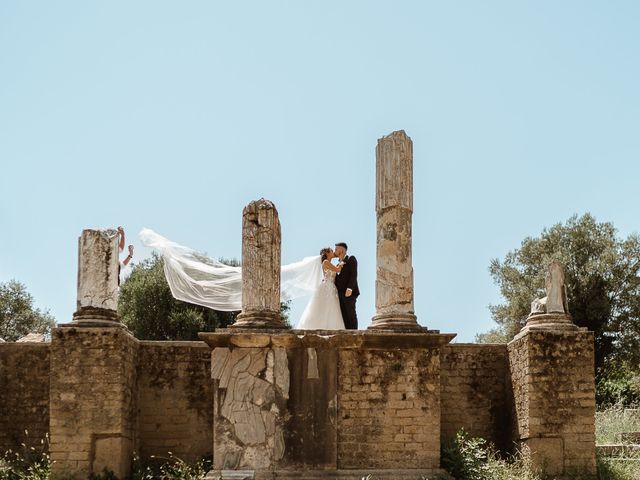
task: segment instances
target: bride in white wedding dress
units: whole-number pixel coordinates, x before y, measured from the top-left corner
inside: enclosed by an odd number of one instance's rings
[[[322,265],[323,278],[320,284],[317,286],[298,323],[295,329],[316,330],[343,330],[345,327],[340,308],[338,294],[335,284],[336,275],[342,270],[342,264],[334,265],[330,261],[337,256],[331,248],[323,248],[320,253],[320,261]]]

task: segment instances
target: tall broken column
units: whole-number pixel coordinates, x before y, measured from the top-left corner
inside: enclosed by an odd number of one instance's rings
[[[424,330],[418,323],[414,310],[414,289],[412,259],[413,170],[413,154],[412,141],[401,129],[378,140],[376,151],[376,169],[377,173],[376,190],[377,236],[376,309],[376,313],[369,328],[377,330],[402,331],[414,332]]]
[[[110,229],[103,230],[95,229],[84,229],[78,241],[78,272],[77,295],[77,309],[73,316],[73,323],[91,326],[110,326],[120,323],[117,312],[118,302],[118,277],[119,273],[118,242],[118,230]]]
[[[242,256],[242,312],[238,316],[233,328],[286,328],[281,318],[280,311],[281,265],[281,229],[277,211],[273,202],[263,199],[252,202],[243,209]]]
[[[118,232],[114,230],[85,229],[79,239],[77,308],[71,323],[61,324],[52,331],[50,354],[49,403],[49,451],[52,462],[52,475],[57,478],[64,476],[86,478],[91,474],[99,475],[104,469],[113,471],[117,478],[126,478],[130,473],[136,437],[136,386],[138,342],[119,320],[117,313],[118,295]]]

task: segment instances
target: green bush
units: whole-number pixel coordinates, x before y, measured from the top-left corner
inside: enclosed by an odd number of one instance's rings
[[[504,458],[490,445],[482,438],[472,438],[462,429],[456,435],[455,440],[442,446],[442,466],[457,480],[542,480],[543,476],[533,467],[530,452],[526,449],[517,451],[515,455]]]
[[[487,467],[488,451],[486,441],[480,438],[470,438],[468,434],[462,429],[458,431],[454,440],[442,446],[441,454],[442,464],[445,469],[458,480],[489,480]]]
[[[623,405],[625,406],[636,405],[640,403],[640,374],[637,369],[624,362],[622,363],[612,363],[598,370],[596,378],[596,400],[599,407],[604,408],[614,405]]]
[[[204,459],[193,464],[189,464],[169,453],[169,458],[154,458],[160,462],[154,462],[157,466],[144,465],[137,456],[134,457],[133,470],[130,480],[202,480],[211,466],[211,461]],[[33,448],[28,449],[24,446],[24,453],[6,452],[4,456],[0,458],[0,480],[51,480],[51,463],[49,455],[45,453],[39,453]],[[119,480],[113,471],[106,469],[100,474],[90,474],[87,480]],[[77,477],[65,476],[69,480],[77,480]],[[56,480],[63,480],[57,477]]]
[[[137,456],[134,459],[134,466],[131,480],[202,480],[211,467],[211,460],[207,459],[203,459],[192,465],[173,455],[169,452],[169,458],[157,457],[152,457],[155,465],[160,465],[153,468],[152,466],[143,464]]]
[[[49,441],[48,434],[45,438],[40,440],[40,446],[36,447],[27,447],[25,443],[22,443],[20,451],[16,452],[9,450],[0,458],[0,480],[48,480],[50,476],[50,457],[47,452]],[[27,438],[30,434],[26,429],[24,432]]]

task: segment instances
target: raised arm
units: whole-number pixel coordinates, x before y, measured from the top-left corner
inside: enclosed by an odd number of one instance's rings
[[[125,266],[127,266],[133,257],[134,249],[133,245],[128,245],[129,255],[124,259],[123,264]]]
[[[119,226],[117,230],[119,234],[119,250],[121,253],[124,249],[125,243],[125,234],[124,230],[122,226]]]

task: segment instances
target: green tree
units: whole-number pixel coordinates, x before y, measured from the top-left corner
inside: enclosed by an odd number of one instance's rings
[[[31,332],[38,333],[49,334],[55,325],[55,321],[52,315],[47,311],[43,311],[34,307],[34,303],[32,295],[28,293],[24,284],[15,280],[11,280],[6,282],[0,282],[0,338],[9,341],[14,341]]]
[[[131,275],[121,284],[118,309],[121,319],[137,338],[148,340],[196,340],[198,332],[223,328],[233,323],[239,312],[221,312],[175,299],[172,295],[165,277],[162,257],[154,253],[151,257],[133,266]],[[289,304],[282,304],[283,319],[288,320]],[[237,260],[221,259],[224,264],[238,266]]]
[[[626,362],[637,365],[640,360],[640,249],[640,238],[634,234],[625,239],[618,238],[614,226],[608,222],[599,223],[589,213],[579,217],[575,215],[563,224],[559,223],[548,229],[544,229],[539,237],[527,237],[518,249],[508,253],[504,260],[492,259],[489,270],[495,282],[499,287],[506,303],[490,306],[492,316],[498,326],[490,332],[476,336],[477,341],[509,341],[525,325],[532,300],[544,296],[544,281],[547,265],[553,260],[560,260],[565,266],[569,309],[575,323],[594,332],[595,338],[596,366],[601,369],[608,360],[619,363]]]

